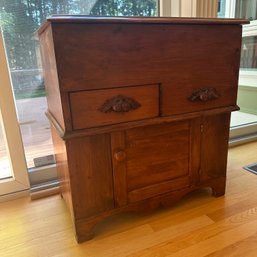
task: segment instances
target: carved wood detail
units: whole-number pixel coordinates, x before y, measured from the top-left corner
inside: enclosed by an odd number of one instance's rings
[[[136,101],[132,98],[121,95],[119,95],[107,100],[106,101],[99,109],[99,111],[106,113],[109,112],[127,112],[137,109],[142,105]]]
[[[220,97],[220,96],[216,89],[214,88],[200,88],[192,93],[192,94],[188,99],[193,102],[198,101],[206,102],[207,101],[216,99]]]

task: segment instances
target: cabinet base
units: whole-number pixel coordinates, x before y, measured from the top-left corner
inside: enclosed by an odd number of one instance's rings
[[[212,196],[219,197],[225,194],[226,177],[222,177],[220,178],[212,179],[212,180],[201,184],[201,186],[194,186],[190,187],[177,191],[172,192],[167,194],[161,195],[148,199],[138,202],[129,204],[123,207],[119,207],[89,218],[85,219],[79,219],[75,220],[76,239],[78,243],[83,243],[81,242],[87,241],[93,238],[94,234],[93,235],[93,230],[96,224],[108,217],[125,212],[145,212],[150,211],[161,206],[168,207],[172,205],[179,200],[184,196],[189,193],[197,189],[206,187],[210,187],[212,190]]]

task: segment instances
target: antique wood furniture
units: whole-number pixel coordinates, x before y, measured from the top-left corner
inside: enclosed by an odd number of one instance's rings
[[[90,239],[94,225],[106,217],[126,211],[139,211],[173,203],[189,192],[201,187],[211,187],[215,196],[222,196],[225,191],[228,138],[231,111],[238,110],[236,103],[241,42],[241,26],[246,20],[170,18],[97,18],[78,16],[58,16],[50,18],[40,29],[39,33],[48,103],[47,115],[52,125],[52,132],[63,196],[71,212],[78,242]]]

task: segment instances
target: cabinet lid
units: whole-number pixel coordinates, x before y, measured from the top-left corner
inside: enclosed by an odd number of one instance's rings
[[[239,19],[217,18],[204,18],[172,17],[122,17],[118,16],[114,17],[99,17],[80,15],[54,15],[49,17],[45,23],[41,27],[38,32],[40,34],[45,28],[49,23],[83,23],[94,24],[98,23],[115,24],[130,23],[135,24],[133,23],[146,24],[203,24],[226,25],[234,25],[247,24],[250,22],[245,19]]]

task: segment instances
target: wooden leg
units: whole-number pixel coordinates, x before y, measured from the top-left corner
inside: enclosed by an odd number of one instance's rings
[[[219,188],[215,187],[217,188],[212,188],[212,195],[216,197],[219,197],[224,195],[225,193],[225,187],[221,188],[222,187]]]
[[[226,182],[226,178],[224,177],[222,177],[216,181],[215,182],[211,187],[212,187],[212,195],[216,197],[219,197],[224,195],[225,194]]]
[[[93,238],[94,235],[93,230],[98,221],[100,220],[96,219],[95,220],[85,221],[80,221],[76,222],[75,227],[76,225],[76,239],[78,243],[81,243],[89,240]]]
[[[76,234],[76,239],[77,243],[82,243],[92,239],[94,235],[92,231],[87,232],[89,233],[83,233],[85,234],[81,235]]]

